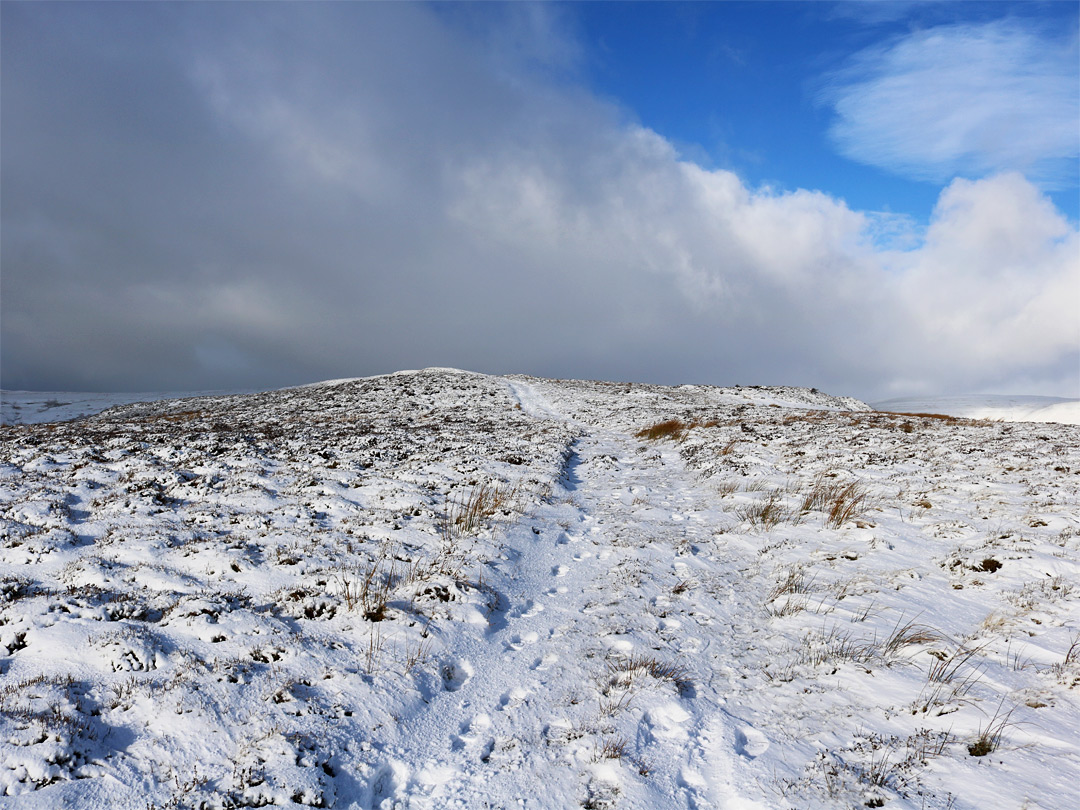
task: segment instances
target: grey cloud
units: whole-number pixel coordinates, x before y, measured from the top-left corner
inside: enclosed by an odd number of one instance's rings
[[[872,245],[880,223],[820,193],[753,191],[730,172],[710,172],[681,160],[666,140],[627,121],[622,111],[572,86],[573,48],[559,50],[560,27],[535,6],[500,24],[540,41],[524,67],[485,47],[491,32],[438,9],[410,4],[240,4],[39,6],[3,5],[3,385],[8,388],[128,390],[271,386],[433,365],[461,366],[481,371],[677,382],[806,384],[871,397],[905,386],[940,386],[959,377],[970,387],[1004,372],[990,359],[971,356],[961,336],[932,347],[923,339],[941,313],[923,307],[907,279],[942,271],[934,256],[916,251],[895,256]],[[1018,324],[1006,375],[1042,373],[1056,386],[1071,384],[1059,329],[1028,352],[1030,326]],[[1023,250],[1036,261],[1067,235],[1038,229],[1055,216],[1033,203],[1023,210],[1035,235]],[[964,193],[999,198],[1024,187],[975,185]],[[934,362],[920,365],[909,359],[932,348]],[[1047,279],[1069,272],[1047,259]]]

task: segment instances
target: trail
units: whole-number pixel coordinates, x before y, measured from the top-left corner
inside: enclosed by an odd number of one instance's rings
[[[444,662],[442,689],[432,694],[427,707],[404,721],[396,744],[387,748],[382,772],[372,782],[372,808],[568,807],[573,806],[744,808],[732,783],[735,760],[749,748],[759,753],[769,744],[752,729],[740,734],[711,689],[694,689],[693,682],[712,677],[709,662],[723,657],[723,641],[715,625],[716,603],[706,612],[680,604],[680,585],[712,574],[716,559],[699,555],[711,545],[711,529],[698,514],[704,498],[673,449],[643,452],[643,445],[628,434],[575,422],[582,434],[571,446],[565,472],[554,494],[507,531],[503,552],[484,575],[501,597],[487,628],[468,628],[455,645],[455,659]],[[636,656],[676,664],[689,675],[686,688],[636,672],[626,683],[615,682],[611,668]],[[567,420],[534,386],[514,382],[510,393],[524,412],[538,419]],[[520,770],[538,775],[547,792],[544,796],[523,795],[517,775]],[[649,752],[641,757],[607,757],[599,740]]]

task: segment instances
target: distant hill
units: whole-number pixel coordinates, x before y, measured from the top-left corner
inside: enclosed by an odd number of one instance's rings
[[[1054,422],[1064,424],[1080,424],[1080,400],[1053,397],[989,395],[969,395],[965,396],[910,398],[901,398],[872,403],[876,410],[906,413],[938,413],[967,418],[997,420],[1011,422]]]

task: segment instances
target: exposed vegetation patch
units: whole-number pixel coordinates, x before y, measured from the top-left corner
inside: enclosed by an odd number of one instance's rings
[[[688,422],[677,419],[669,419],[641,429],[634,434],[638,437],[650,441],[657,441],[667,439],[678,441],[684,440],[690,431],[697,428],[710,428],[717,427],[720,423],[715,420],[700,421],[694,420]]]

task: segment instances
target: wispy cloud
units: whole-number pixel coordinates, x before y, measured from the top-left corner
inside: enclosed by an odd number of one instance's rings
[[[1047,189],[1075,186],[1077,158],[1080,154],[1080,76],[1076,35],[1052,34],[1019,20],[1002,20],[989,23],[940,26],[919,31],[856,54],[842,70],[830,76],[819,98],[833,107],[837,116],[829,132],[839,150],[850,158],[919,180],[944,182],[957,175],[978,176],[1009,170],[1021,171]]]

